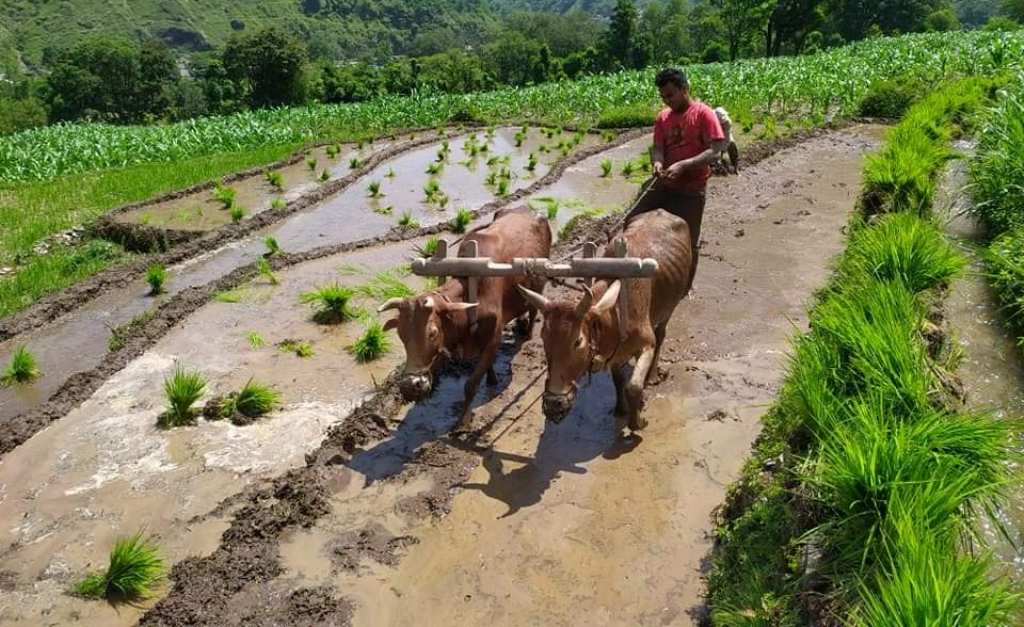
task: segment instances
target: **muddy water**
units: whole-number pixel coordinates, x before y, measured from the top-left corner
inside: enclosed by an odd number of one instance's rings
[[[1006,331],[1006,322],[1000,311],[998,299],[986,280],[984,263],[977,253],[977,247],[983,244],[983,229],[969,214],[971,198],[964,190],[967,180],[964,162],[953,162],[947,172],[941,191],[938,208],[950,221],[948,230],[970,261],[966,275],[953,284],[946,304],[949,320],[965,356],[957,371],[965,387],[968,409],[983,412],[993,412],[999,417],[1016,418],[1024,416],[1024,366],[1014,336]],[[983,521],[984,536],[995,550],[1001,566],[1017,583],[1024,582],[1024,492],[1020,486],[1013,486],[1009,505],[996,516],[1009,537],[1004,536],[987,519]]]
[[[0,460],[0,568],[14,585],[0,604],[0,624],[65,624],[77,616],[78,624],[125,625],[136,622],[142,609],[76,600],[63,592],[89,568],[101,565],[114,539],[142,528],[157,537],[164,554],[173,563],[189,555],[202,555],[215,548],[227,523],[222,517],[204,517],[222,501],[254,481],[303,463],[303,455],[320,442],[327,427],[343,418],[402,358],[401,348],[368,366],[357,365],[347,349],[363,329],[359,321],[329,327],[312,323],[309,308],[297,302],[300,293],[326,283],[359,284],[377,272],[406,263],[412,242],[318,260],[280,272],[277,287],[257,281],[238,291],[239,303],[210,302],[104,385],[89,401]],[[167,431],[156,429],[156,417],[164,408],[161,383],[176,363],[200,369],[208,379],[208,396],[240,388],[251,377],[275,387],[283,394],[283,407],[248,427],[201,420],[196,426]],[[280,350],[274,344],[286,339],[309,342],[316,354],[306,360]],[[260,333],[266,345],[254,349],[247,340],[251,332]]]
[[[804,321],[809,297],[828,277],[828,260],[842,248],[841,230],[858,192],[862,155],[880,145],[881,129],[861,126],[806,142],[750,168],[743,177],[715,180],[706,217],[704,256],[694,295],[682,304],[670,326],[663,362],[667,378],[648,392],[650,426],[640,438],[622,439],[610,415],[614,396],[606,374],[584,382],[576,408],[561,425],[546,424],[538,406],[543,384],[542,348],[536,336],[518,351],[508,350],[498,368],[500,384],[481,393],[476,402],[475,423],[484,433],[475,445],[446,438],[457,406],[459,380],[446,379],[430,401],[408,409],[392,437],[358,455],[341,474],[346,486],[331,512],[311,530],[295,533],[281,546],[286,572],[278,586],[331,585],[356,602],[355,625],[544,624],[688,624],[700,613],[701,563],[710,548],[710,513],[737,474],[781,381],[789,337]],[[423,522],[423,504],[443,501],[450,481],[460,486],[447,517],[435,523]],[[338,565],[336,548],[356,535],[364,558]],[[409,506],[409,494],[419,491],[421,506]]]
[[[111,329],[152,308],[158,302],[188,287],[203,285],[257,259],[265,250],[264,237],[274,236],[285,251],[300,252],[324,245],[337,244],[387,232],[405,209],[397,203],[392,216],[381,216],[372,211],[374,206],[403,199],[416,201],[409,207],[423,224],[451,220],[458,207],[477,208],[495,197],[484,181],[493,167],[486,164],[490,157],[508,155],[514,178],[510,190],[529,185],[533,178],[543,176],[562,153],[538,151],[541,144],[552,146],[573,137],[568,133],[550,140],[538,129],[529,129],[522,146],[515,147],[516,129],[497,129],[488,142],[489,152],[469,166],[459,164],[467,135],[450,140],[451,157],[439,178],[442,189],[452,197],[446,211],[422,203],[422,187],[428,179],[425,166],[435,160],[440,143],[417,149],[381,165],[339,195],[249,237],[168,269],[167,294],[156,299],[146,296],[148,289],[142,279],[123,289],[112,291],[45,327],[0,344],[0,359],[12,353],[17,346],[25,343],[38,356],[43,376],[31,386],[0,388],[0,420],[16,416],[45,402],[71,375],[97,366],[106,353]],[[369,198],[366,189],[370,180],[379,180],[386,195],[379,201]],[[540,159],[535,172],[529,175],[524,168],[532,152]],[[589,135],[579,146],[594,145],[601,138]],[[486,130],[476,133],[478,145],[488,139]],[[347,173],[347,160],[342,166],[340,157],[337,165]],[[393,179],[385,176],[390,170],[395,172]],[[264,185],[260,179],[250,185]],[[372,149],[382,149],[379,141]]]

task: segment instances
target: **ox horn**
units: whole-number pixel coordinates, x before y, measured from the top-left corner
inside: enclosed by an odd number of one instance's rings
[[[550,301],[544,296],[521,285],[516,286],[525,299],[536,308],[541,311],[545,311],[550,306]]]
[[[456,303],[446,303],[443,310],[450,311],[465,311],[477,307],[479,303],[473,303],[460,302]]]
[[[376,310],[380,313],[392,309],[399,309],[405,302],[405,300],[401,298],[391,298],[384,303]]]
[[[583,318],[589,310],[593,301],[593,293],[590,287],[586,283],[582,284],[583,295],[576,309],[576,315],[581,318]]]

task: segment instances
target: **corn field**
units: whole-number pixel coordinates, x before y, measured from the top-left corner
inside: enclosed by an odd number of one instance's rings
[[[417,94],[400,97],[386,97],[366,103],[285,108],[245,112],[228,116],[197,119],[171,125],[122,127],[100,124],[61,124],[30,130],[0,139],[0,184],[45,180],[66,175],[154,162],[171,162],[195,157],[267,146],[351,138],[359,134],[378,134],[402,128],[433,127],[465,115],[494,124],[528,120],[551,124],[595,124],[608,109],[625,107],[654,108],[657,96],[651,84],[655,68],[468,95]],[[978,74],[1019,64],[1024,54],[1024,34],[963,32],[916,35],[868,40],[813,55],[687,66],[697,96],[716,106],[720,105],[753,116],[815,118],[850,114],[873,81],[909,74],[933,82],[948,76]]]

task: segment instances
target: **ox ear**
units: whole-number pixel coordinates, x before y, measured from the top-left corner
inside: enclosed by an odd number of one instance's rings
[[[521,285],[516,285],[519,291],[526,301],[540,311],[546,311],[550,304],[550,301],[544,296]]]
[[[621,282],[617,280],[610,285],[601,298],[590,310],[599,315],[604,313],[614,307],[617,302],[621,287]]]
[[[386,321],[383,326],[383,329],[385,332],[390,330],[397,329],[399,322],[398,318],[393,318]]]

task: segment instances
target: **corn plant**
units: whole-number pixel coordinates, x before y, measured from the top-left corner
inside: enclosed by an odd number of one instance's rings
[[[272,285],[278,285],[279,281],[276,275],[272,270],[270,263],[266,258],[262,257],[256,260],[256,269],[258,274],[263,277]]]
[[[452,221],[451,226],[454,233],[464,233],[467,227],[471,222],[473,218],[472,213],[467,209],[463,208],[458,211],[455,217]]]
[[[335,283],[330,285],[326,285],[300,295],[300,302],[313,306],[316,310],[314,314],[314,320],[323,324],[335,324],[355,318],[358,312],[351,307],[351,301],[354,295],[352,290]]]
[[[146,280],[150,287],[150,295],[154,296],[161,294],[164,290],[164,286],[167,276],[166,270],[162,264],[153,264],[148,267],[146,275]]]
[[[277,171],[267,171],[264,175],[267,182],[273,187],[278,190],[283,190],[284,186],[284,179],[282,174]]]
[[[358,362],[363,363],[369,362],[377,359],[386,353],[390,350],[390,342],[381,324],[376,321],[372,321],[366,328],[362,336],[353,344],[348,349],[353,355]]]
[[[153,593],[155,587],[164,577],[166,570],[165,564],[155,544],[148,540],[140,532],[132,536],[117,540],[110,553],[107,569],[103,572],[90,574],[74,586],[74,590],[79,595],[92,598],[103,598],[113,601],[132,601],[146,599]]]
[[[6,387],[15,384],[20,384],[29,383],[41,376],[35,357],[28,350],[26,346],[22,345],[15,350],[7,367],[0,379],[0,387]]]
[[[231,208],[234,204],[237,193],[234,188],[223,186],[218,183],[213,190],[213,195],[214,199],[221,203],[225,209]]]
[[[202,396],[206,387],[206,382],[203,376],[197,371],[187,371],[177,364],[172,375],[164,380],[164,390],[168,405],[166,410],[158,419],[158,424],[165,428],[174,427],[193,423],[195,416],[192,407]]]

